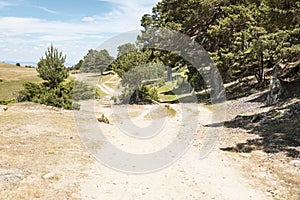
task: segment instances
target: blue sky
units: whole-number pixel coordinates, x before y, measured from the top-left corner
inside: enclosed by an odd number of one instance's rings
[[[150,13],[152,8],[160,0],[62,0],[0,0],[0,61],[33,62],[37,62],[43,55],[46,49],[51,43],[61,51],[67,55],[67,62],[72,64],[76,63],[87,53],[88,49],[94,49],[98,47],[105,41],[119,34],[130,31],[140,29],[140,20],[143,14]]]

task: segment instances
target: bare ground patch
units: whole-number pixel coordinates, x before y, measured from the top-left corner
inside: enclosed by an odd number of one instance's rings
[[[72,112],[54,110],[48,107],[29,103],[10,105],[8,110],[0,113],[0,153],[1,157],[0,162],[0,199],[33,199],[37,198],[46,199],[79,199],[78,193],[79,187],[78,178],[86,177],[84,171],[86,164],[91,162],[90,158],[84,150],[78,137],[74,122],[72,116]]]

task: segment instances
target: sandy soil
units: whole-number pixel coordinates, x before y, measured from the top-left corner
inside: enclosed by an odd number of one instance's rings
[[[245,179],[227,157],[225,152],[220,151],[217,144],[206,158],[200,159],[200,150],[208,128],[204,127],[203,125],[212,123],[211,114],[210,110],[199,106],[197,110],[200,115],[198,125],[201,127],[195,132],[193,144],[183,156],[170,166],[152,173],[142,174],[137,175],[124,173],[113,170],[98,163],[91,164],[90,169],[89,178],[81,184],[81,197],[84,199],[268,199],[267,195],[250,187],[249,180]],[[157,151],[171,143],[178,131],[180,126],[187,126],[187,122],[180,119],[181,113],[189,105],[171,105],[177,112],[177,116],[173,118],[171,117],[166,120],[163,130],[155,138],[148,141],[142,141],[130,138],[122,132],[126,127],[120,127],[115,123],[120,122],[120,117],[126,125],[126,118],[122,116],[122,112],[116,113],[116,111],[112,113],[110,108],[107,103],[98,102],[95,108],[106,115],[111,121],[110,125],[101,124],[101,129],[107,139],[117,147],[127,152],[146,153]],[[135,122],[139,126],[144,126],[148,119],[143,117],[147,112],[151,112],[151,106],[128,106],[130,120]],[[197,119],[197,113],[193,109],[192,116]]]

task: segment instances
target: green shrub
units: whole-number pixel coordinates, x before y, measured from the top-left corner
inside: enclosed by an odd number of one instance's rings
[[[110,123],[107,117],[103,116],[105,115],[103,113],[100,118],[96,119],[99,121],[97,122],[109,124]]]
[[[29,101],[37,103],[44,104],[49,106],[53,106],[66,109],[72,109],[72,103],[71,97],[72,85],[68,84],[61,84],[56,88],[52,89],[43,84],[29,83],[24,83],[24,90],[20,91],[18,95],[18,101]]]
[[[154,88],[153,85],[149,85],[151,86],[143,86],[139,88],[139,102],[136,101],[136,90],[135,90],[132,88],[126,88],[118,98],[121,102],[122,103],[137,104],[152,103],[152,100],[157,101],[159,101],[158,90],[155,86]],[[115,99],[117,99],[116,97]]]
[[[36,68],[34,66],[28,65],[23,66],[26,68]]]
[[[75,100],[83,100],[90,99],[94,98],[95,94],[95,87],[91,86],[86,83],[78,81],[72,81],[74,80],[66,82],[61,83],[55,88],[50,88],[47,84],[43,83],[39,84],[29,82],[24,84],[24,90],[20,91],[17,95],[16,99],[18,102],[25,101],[29,101],[37,103],[44,104],[50,106],[54,106],[60,108],[78,110],[80,109],[80,105],[72,101]]]
[[[15,99],[11,99],[9,100],[0,100],[0,105],[8,105],[9,103],[13,103],[17,101]]]
[[[50,106],[54,106],[59,108],[79,110],[80,109],[80,105],[72,101],[75,100],[83,100],[90,99],[94,98],[95,89],[91,86],[86,83],[72,80],[67,82],[60,83],[56,88],[51,88],[46,84],[42,83],[42,84],[33,83],[29,82],[24,84],[24,90],[20,91],[17,96],[17,101],[29,101],[37,103],[44,104]]]
[[[156,87],[152,87],[149,89],[148,87],[145,92],[145,93],[147,97],[148,98],[152,100],[159,101],[158,90]]]
[[[75,102],[73,102],[72,106],[72,110],[80,110],[80,104],[79,104]]]

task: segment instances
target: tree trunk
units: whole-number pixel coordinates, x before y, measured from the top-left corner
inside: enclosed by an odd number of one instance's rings
[[[100,68],[100,72],[102,76],[104,73],[104,68]]]
[[[140,100],[139,97],[140,93],[139,88],[140,87],[136,86],[136,103],[138,104]]]
[[[167,69],[167,79],[168,81],[172,81],[172,69],[173,68],[169,67]]]
[[[258,66],[259,64],[258,69],[258,74],[256,74],[256,78],[259,84],[261,84],[265,81],[264,66],[263,56],[263,52],[261,52],[259,56],[259,62]]]

